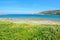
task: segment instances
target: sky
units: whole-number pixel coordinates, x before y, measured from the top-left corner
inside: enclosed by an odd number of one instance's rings
[[[35,13],[44,11],[53,10],[60,10],[60,0],[0,0],[0,14],[5,14],[9,13],[7,14],[11,13],[9,14],[13,13],[11,14],[16,13],[20,13],[18,14],[25,13],[23,14],[29,13],[27,14],[31,13]]]

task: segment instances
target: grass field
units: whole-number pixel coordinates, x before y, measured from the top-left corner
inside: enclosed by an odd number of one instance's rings
[[[56,25],[42,24],[35,24],[21,23],[19,24],[10,22],[0,21],[0,40],[60,40],[60,25]]]

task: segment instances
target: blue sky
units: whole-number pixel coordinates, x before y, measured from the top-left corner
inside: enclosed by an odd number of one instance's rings
[[[44,11],[51,10],[59,10],[60,8],[60,0],[0,0],[0,13],[32,13]]]

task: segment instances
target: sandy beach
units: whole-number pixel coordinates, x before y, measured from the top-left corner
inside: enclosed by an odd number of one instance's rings
[[[32,23],[43,24],[55,24],[60,25],[60,20],[45,20],[39,19],[41,20],[33,19],[11,19],[3,18],[5,19],[1,18],[0,17],[0,21],[9,21],[15,23]]]

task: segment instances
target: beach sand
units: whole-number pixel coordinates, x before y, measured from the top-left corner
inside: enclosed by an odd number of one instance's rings
[[[43,24],[55,24],[60,25],[60,20],[49,20],[37,19],[22,19],[16,18],[18,19],[14,19],[8,18],[10,19],[6,18],[0,18],[0,21],[9,21],[15,23],[32,23]]]

